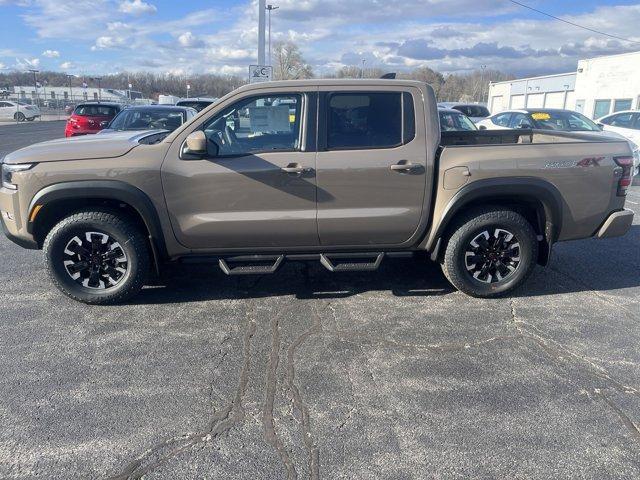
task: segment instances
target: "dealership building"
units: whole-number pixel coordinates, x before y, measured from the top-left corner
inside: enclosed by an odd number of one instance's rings
[[[579,61],[576,72],[491,83],[489,90],[489,108],[494,114],[504,110],[528,108],[557,108],[575,110],[591,118],[596,119],[613,112],[633,109],[640,110],[640,52],[588,59]]]

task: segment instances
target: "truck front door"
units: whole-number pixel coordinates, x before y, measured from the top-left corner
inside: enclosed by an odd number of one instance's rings
[[[284,247],[311,247],[319,245],[316,218],[315,145],[306,146],[306,131],[311,128],[314,144],[317,88],[312,91],[278,91],[231,100],[198,127],[186,132],[173,143],[162,167],[162,180],[172,225],[177,238],[184,246],[195,250],[249,248],[253,250]],[[207,139],[207,155],[192,157],[184,152],[186,134],[199,129],[203,130]],[[311,118],[312,126],[305,118]]]
[[[335,246],[404,246],[416,232],[423,219],[426,191],[431,192],[430,178],[434,175],[427,163],[425,114],[421,91],[417,89],[400,87],[341,89],[320,87],[320,104],[317,169],[318,197],[318,228],[321,244]]]

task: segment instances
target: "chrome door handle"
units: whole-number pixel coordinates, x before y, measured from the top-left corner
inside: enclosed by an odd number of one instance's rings
[[[292,164],[284,168],[283,166],[281,169],[282,171],[288,174],[302,174],[304,173],[308,170],[298,164]]]
[[[389,166],[391,171],[402,172],[411,172],[416,171],[422,168],[422,166],[417,164],[407,163],[400,163]]]

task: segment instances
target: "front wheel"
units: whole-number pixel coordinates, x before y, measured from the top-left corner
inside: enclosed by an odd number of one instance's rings
[[[146,239],[135,223],[115,212],[107,211],[89,210],[76,213],[64,219],[54,227],[48,235],[43,246],[46,267],[53,282],[64,294],[75,300],[89,304],[103,305],[121,303],[136,295],[143,286],[148,276],[150,261],[149,250]]]
[[[22,112],[19,112],[14,115],[14,119],[19,122],[24,122],[26,117],[25,116]]]
[[[447,279],[459,290],[471,296],[483,298],[496,297],[507,294],[525,282],[532,272],[537,262],[538,254],[538,245],[537,236],[531,224],[520,214],[511,210],[487,207],[468,212],[454,224],[447,242],[442,268]]]

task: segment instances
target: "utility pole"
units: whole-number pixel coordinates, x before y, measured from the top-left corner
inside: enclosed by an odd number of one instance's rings
[[[485,85],[484,83],[485,71],[487,67],[486,65],[481,65],[481,87],[480,92],[481,96],[480,101],[484,103],[484,97]]]
[[[70,74],[65,75],[67,76],[69,83],[69,101],[72,102],[73,102],[72,85],[72,78],[74,78],[74,75]]]
[[[39,70],[33,69],[29,69],[28,71],[33,74],[33,78],[35,91],[36,95],[36,104],[38,103],[38,99],[39,95],[38,91],[37,74],[38,72],[39,74]]]
[[[362,59],[361,76],[362,79],[364,79],[365,73],[365,69],[366,59]]]
[[[265,65],[266,60],[265,57],[265,42],[266,4],[266,0],[259,0],[259,17],[258,40],[258,64],[262,66]]]
[[[102,102],[101,101],[101,77],[94,77],[93,80],[98,82],[98,103]]]
[[[272,60],[272,21],[271,17],[272,11],[279,9],[280,7],[270,4],[266,8],[269,13],[268,18],[268,53],[269,65],[271,66],[273,65]]]

